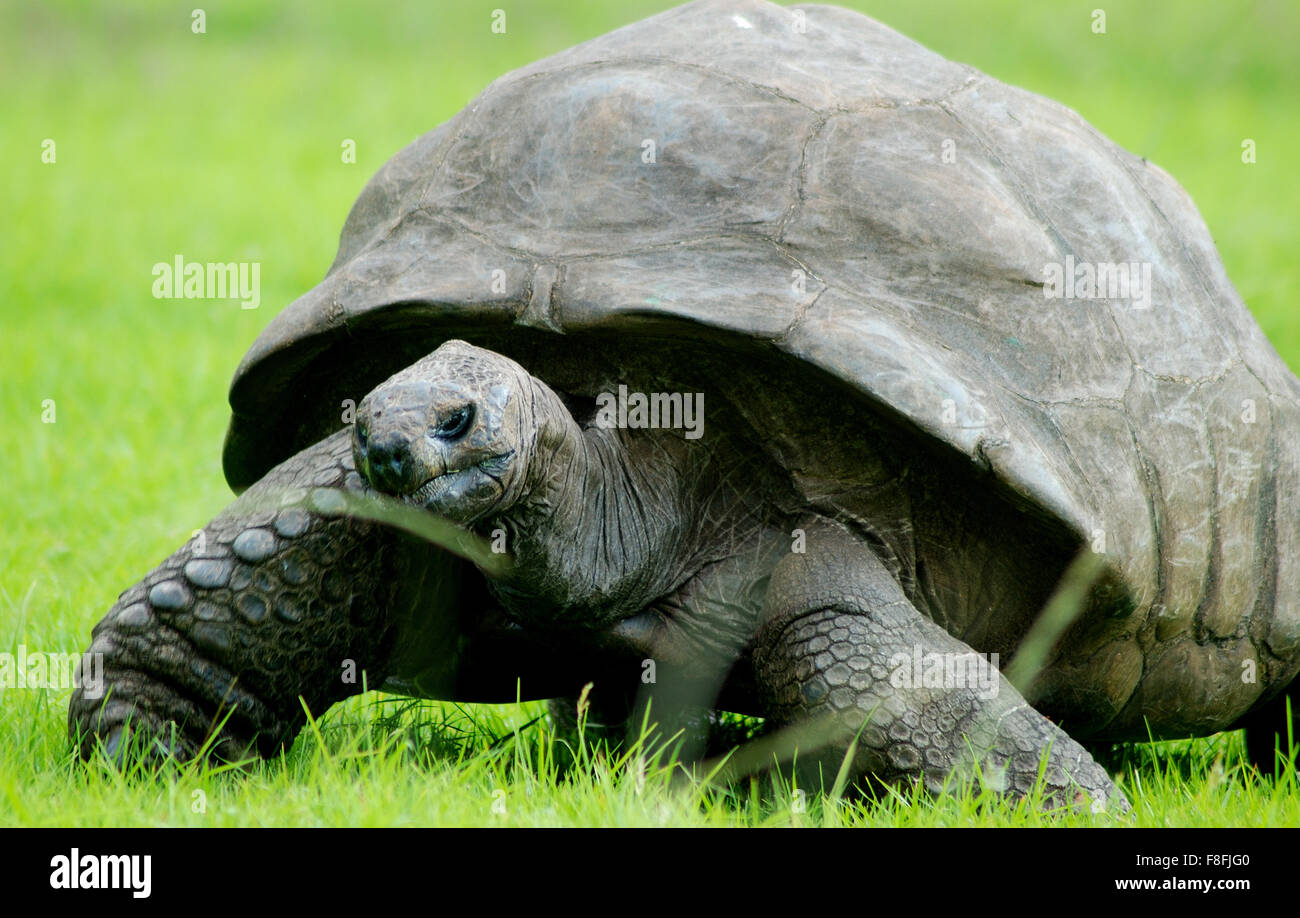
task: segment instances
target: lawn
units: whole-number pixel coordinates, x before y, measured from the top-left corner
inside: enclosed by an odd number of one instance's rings
[[[80,652],[111,601],[231,499],[219,466],[229,379],[243,352],[275,312],[318,281],[330,263],[346,212],[367,178],[408,141],[452,116],[497,75],[672,5],[641,0],[596,3],[408,0],[386,4],[210,2],[203,34],[193,32],[189,4],[9,0],[0,16],[0,155],[6,180],[0,188],[0,407],[10,443],[0,515],[0,651]],[[1093,824],[1106,817],[1039,813],[1028,806],[988,805],[968,793],[930,800],[904,794],[873,806],[807,797],[766,781],[722,791],[670,784],[669,770],[580,750],[578,765],[555,777],[564,751],[549,740],[539,705],[458,707],[369,694],[323,713],[283,758],[240,773],[191,766],[146,783],[75,767],[65,740],[67,691],[0,689],[0,825],[791,825],[952,825]],[[1191,193],[1214,235],[1229,275],[1285,361],[1300,371],[1300,215],[1300,178],[1292,155],[1300,146],[1300,7],[1290,0],[1190,4],[1176,0],[1106,4],[1106,33],[1093,34],[1092,3],[937,0],[857,0],[853,5],[949,57],[1068,104],[1117,142],[1165,167]],[[1121,750],[1114,760],[1138,825],[1300,825],[1300,796],[1292,780],[1256,782],[1242,775],[1238,734]],[[233,300],[156,299],[151,268],[181,253],[191,261],[253,261],[261,264],[261,305],[246,310]],[[492,10],[506,6],[507,31],[492,32]],[[1242,162],[1245,140],[1254,141],[1255,163]],[[354,140],[355,163],[340,154]]]

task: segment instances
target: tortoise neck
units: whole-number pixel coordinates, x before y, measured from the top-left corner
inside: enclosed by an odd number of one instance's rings
[[[508,578],[494,582],[498,595],[515,617],[574,627],[601,626],[638,612],[651,600],[669,591],[683,576],[691,515],[681,438],[655,431],[658,436],[623,430],[580,427],[553,392],[540,385],[537,402],[539,425],[527,497],[501,519],[515,567]]]

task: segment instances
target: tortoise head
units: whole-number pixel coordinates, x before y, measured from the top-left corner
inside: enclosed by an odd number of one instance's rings
[[[451,340],[375,388],[360,402],[352,436],[356,467],[374,489],[456,522],[470,524],[510,509],[529,491],[535,460],[546,439],[547,417],[539,417],[539,410],[558,404],[558,398],[513,360],[459,340]]]

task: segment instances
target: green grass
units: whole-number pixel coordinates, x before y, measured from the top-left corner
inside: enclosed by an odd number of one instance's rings
[[[0,507],[0,648],[79,652],[112,599],[229,501],[219,466],[228,380],[243,351],[274,313],[324,274],[348,208],[365,181],[396,149],[453,114],[499,74],[670,5],[639,0],[577,7],[557,0],[519,4],[409,0],[380,7],[302,2],[270,10],[254,0],[207,3],[207,34],[190,33],[189,5],[17,1],[0,12],[0,208],[0,414],[6,422],[5,488]],[[820,825],[824,821],[874,825],[1089,824],[1099,816],[1051,816],[958,794],[933,801],[905,796],[867,809],[839,803],[828,816],[816,797],[795,814],[787,790],[743,786],[732,796],[670,788],[665,775],[636,778],[596,757],[559,780],[541,724],[511,733],[538,716],[538,705],[458,708],[368,696],[331,709],[283,758],[240,774],[196,770],[151,783],[72,769],[65,741],[66,692],[0,691],[0,824],[201,824]],[[1300,13],[1292,2],[1107,4],[1107,34],[1091,34],[1089,12],[1099,4],[883,0],[853,4],[939,52],[1071,105],[1111,138],[1168,169],[1196,199],[1237,287],[1285,360],[1300,369],[1300,224],[1294,151],[1300,148],[1300,61],[1293,49]],[[1124,751],[1121,777],[1139,825],[1300,824],[1300,800],[1291,781],[1255,783],[1240,772],[1240,737],[1224,736]],[[150,267],[179,253],[194,261],[256,260],[262,263],[262,307],[246,311],[231,302],[152,299]],[[490,33],[490,10],[506,6],[508,33]],[[1241,139],[1254,138],[1259,161],[1241,163]],[[357,163],[339,160],[343,138],[357,140]],[[57,163],[40,162],[45,137],[57,142]],[[493,814],[494,790],[506,791],[507,814]],[[41,423],[46,399],[55,401],[56,424]],[[207,795],[206,812],[192,810],[196,789]]]
[[[1016,826],[1294,826],[1300,819],[1300,798],[1293,770],[1279,780],[1262,781],[1241,767],[1238,737],[1229,733],[1205,740],[1124,747],[1116,752],[1121,785],[1135,806],[1133,815],[1124,817],[1050,809],[1037,794],[1013,803],[967,784],[937,796],[906,787],[871,801],[799,789],[786,772],[720,786],[675,766],[671,755],[646,745],[611,751],[599,742],[570,742],[551,733],[540,705],[464,707],[370,694],[335,706],[324,719],[310,721],[295,745],[279,759],[237,767],[194,763],[135,766],[125,774],[100,765],[80,766],[47,723],[63,714],[63,699],[31,696],[15,706],[6,772],[0,773],[0,825],[157,826],[581,826],[869,826],[873,827]]]

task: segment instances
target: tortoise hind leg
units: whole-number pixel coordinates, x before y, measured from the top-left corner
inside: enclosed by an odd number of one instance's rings
[[[621,685],[596,684],[595,680],[585,698],[580,694],[551,698],[548,702],[548,715],[555,733],[560,739],[572,745],[579,741],[579,705],[584,705],[585,713],[581,734],[583,741],[590,743],[606,743],[612,748],[621,744],[628,731],[635,700],[635,691],[625,691]]]
[[[1265,777],[1276,775],[1280,766],[1277,757],[1290,755],[1288,747],[1292,742],[1300,747],[1300,684],[1293,682],[1277,696],[1243,717],[1234,727],[1245,729],[1246,760]]]
[[[809,535],[806,553],[786,555],[774,571],[754,655],[755,673],[771,716],[787,723],[804,722],[798,759],[827,782],[835,776],[852,739],[858,737],[853,775],[891,783],[919,779],[934,791],[951,775],[965,777],[978,765],[989,783],[1013,797],[1026,796],[1037,782],[1045,755],[1044,789],[1049,803],[1075,805],[1089,797],[1094,808],[1129,805],[1106,773],[1079,744],[1032,708],[992,664],[916,610],[886,567],[865,546],[845,532],[828,526]],[[972,673],[977,659],[987,668],[983,674]]]
[[[586,716],[582,737],[588,743],[606,743],[611,749],[623,747],[644,737],[645,749],[652,750],[665,743],[670,746],[677,761],[687,763],[722,754],[749,738],[741,728],[727,721],[723,713],[715,708],[694,705],[647,707],[648,696],[635,685],[612,684],[607,681],[604,686],[596,684],[585,700]],[[548,713],[557,737],[573,746],[578,740],[578,706],[581,696],[564,696],[549,699]]]

